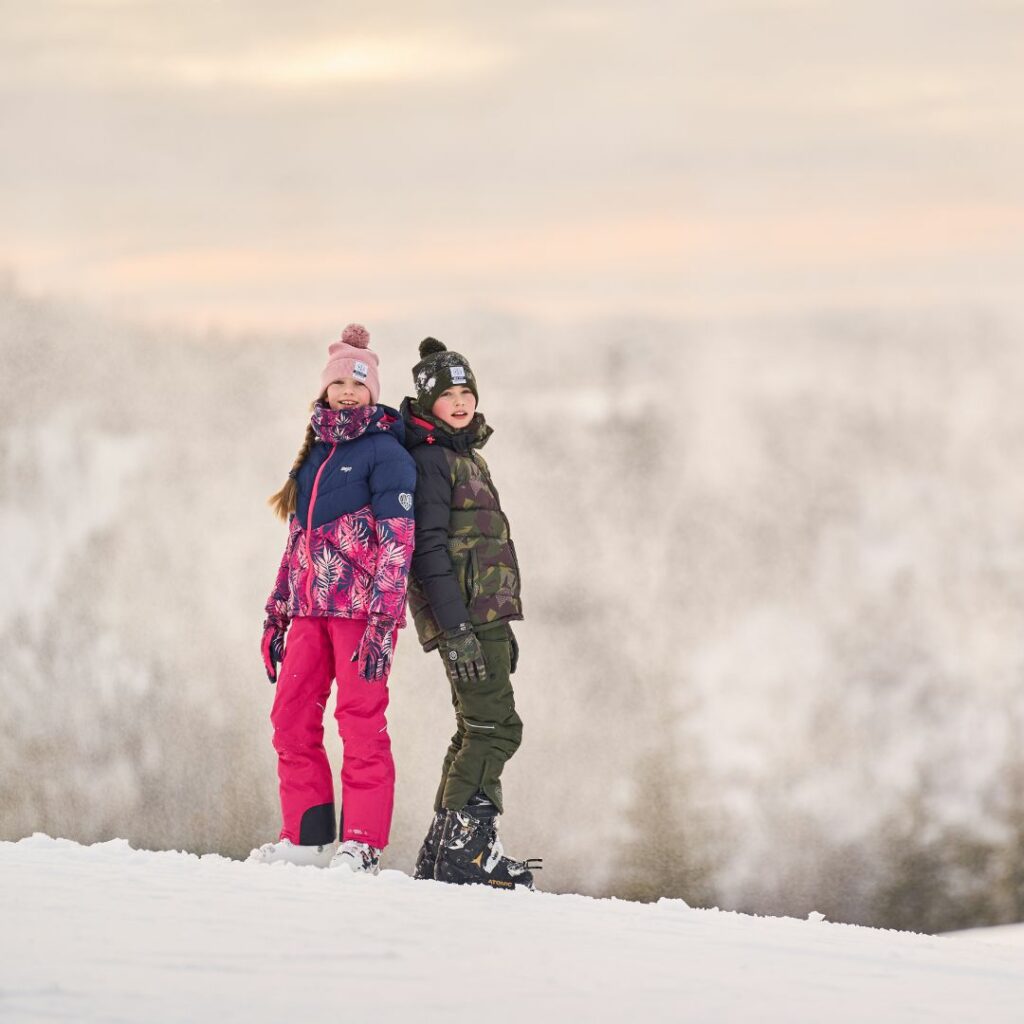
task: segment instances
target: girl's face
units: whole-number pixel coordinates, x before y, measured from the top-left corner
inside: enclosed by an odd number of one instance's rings
[[[370,405],[370,393],[366,385],[350,377],[345,377],[330,384],[326,391],[327,404],[332,411]]]
[[[453,386],[442,393],[435,402],[432,409],[432,415],[446,424],[456,429],[468,426],[472,419],[476,409],[476,399],[472,391],[467,386]]]

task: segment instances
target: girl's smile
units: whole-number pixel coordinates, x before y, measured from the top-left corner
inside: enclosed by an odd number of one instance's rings
[[[346,377],[332,383],[327,387],[326,398],[329,407],[332,411],[363,406],[370,404],[370,393],[366,385],[350,377]]]

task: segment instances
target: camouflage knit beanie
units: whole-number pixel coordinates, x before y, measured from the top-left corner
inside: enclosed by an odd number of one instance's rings
[[[413,377],[416,389],[417,404],[422,411],[429,414],[439,396],[446,390],[454,386],[468,387],[479,403],[479,395],[475,377],[467,361],[457,352],[449,351],[443,343],[429,336],[419,344],[420,361],[413,368]]]

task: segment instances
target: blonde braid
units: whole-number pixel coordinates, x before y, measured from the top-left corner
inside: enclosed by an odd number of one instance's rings
[[[316,440],[316,436],[311,423],[307,427],[303,444],[300,448],[291,468],[288,478],[282,488],[267,500],[275,515],[282,520],[287,521],[290,515],[296,511],[297,503],[298,486],[296,477],[298,471]],[[310,407],[311,413],[322,397],[313,402]]]

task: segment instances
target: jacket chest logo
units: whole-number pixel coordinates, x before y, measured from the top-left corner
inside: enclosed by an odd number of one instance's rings
[[[351,466],[340,466],[340,472],[345,473],[351,472],[353,467]]]

